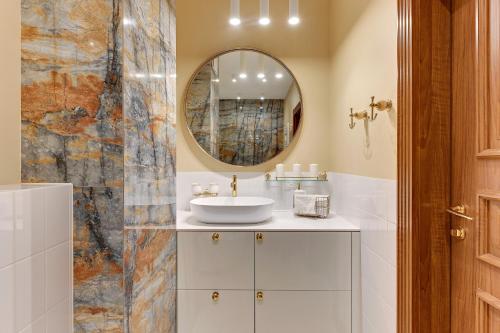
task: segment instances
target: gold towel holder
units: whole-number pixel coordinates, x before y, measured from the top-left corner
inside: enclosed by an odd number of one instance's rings
[[[350,121],[349,128],[352,129],[354,128],[356,124],[354,121],[354,119],[359,120],[367,120],[369,119],[367,111],[357,112],[353,113],[353,108],[350,108],[350,113],[349,118],[350,116]]]
[[[371,102],[369,105],[371,111],[369,115],[367,111],[353,112],[353,108],[350,108],[350,113],[349,115],[350,119],[349,128],[352,129],[356,126],[354,119],[359,120],[366,120],[373,121],[377,118],[378,114],[374,112],[390,111],[393,106],[392,100],[381,100],[375,103],[375,96],[371,96]]]

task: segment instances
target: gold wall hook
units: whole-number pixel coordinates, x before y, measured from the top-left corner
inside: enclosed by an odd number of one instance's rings
[[[354,119],[353,108],[350,108],[350,116],[349,114],[350,119],[349,128],[352,129],[354,128],[356,124],[355,125]]]
[[[369,105],[371,109],[371,113],[370,120],[372,121],[376,119],[378,115],[379,114],[375,114],[375,108],[378,112],[385,111],[389,111],[391,110],[393,105],[391,100],[381,100],[376,103],[375,102],[375,96],[372,96],[370,105]]]
[[[354,119],[359,120],[368,120],[369,118],[367,111],[357,112],[353,113],[353,109],[351,107],[349,116],[351,119],[351,121],[349,125],[349,128],[352,129],[356,126],[355,125]]]

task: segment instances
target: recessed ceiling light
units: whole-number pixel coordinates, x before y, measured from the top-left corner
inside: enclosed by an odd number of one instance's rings
[[[281,73],[276,73],[275,76],[275,78],[279,79],[283,78],[283,74]]]
[[[260,99],[262,101],[265,99],[264,96],[261,96]]]
[[[239,96],[237,96],[237,100],[241,100],[241,97]]]
[[[232,80],[233,83],[236,83],[237,81],[236,77],[235,79],[234,77]]]
[[[260,13],[259,24],[262,25],[268,25],[270,24],[269,5],[269,0],[260,0]]]
[[[267,17],[263,17],[259,19],[259,24],[265,26],[270,24],[270,19]]]
[[[257,76],[260,80],[261,79],[265,78],[265,74],[263,73],[258,73]]]
[[[239,77],[242,79],[246,79],[247,78],[247,74],[243,72],[239,74]]]
[[[267,81],[266,77],[265,79],[264,77],[262,80],[263,83],[266,83]]]
[[[230,5],[230,16],[229,23],[234,26],[237,26],[241,24],[240,15],[240,4],[239,0],[231,0]]]
[[[299,10],[299,0],[289,0],[289,16],[288,23],[291,25],[296,25],[300,23]]]

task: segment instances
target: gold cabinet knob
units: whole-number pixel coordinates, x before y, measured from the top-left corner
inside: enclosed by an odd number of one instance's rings
[[[219,300],[220,296],[219,292],[215,291],[214,291],[211,296],[212,300],[215,302],[217,302]]]
[[[262,291],[258,291],[256,294],[256,299],[259,301],[263,301],[264,297],[264,293]]]
[[[220,234],[216,232],[215,231],[212,235],[212,240],[215,241],[219,241],[220,239]]]
[[[260,233],[260,232],[256,234],[256,240],[259,241],[263,241],[264,237],[263,233]]]

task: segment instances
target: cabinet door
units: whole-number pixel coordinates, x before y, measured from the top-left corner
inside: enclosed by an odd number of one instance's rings
[[[254,251],[253,232],[179,232],[177,240],[178,244],[178,289],[241,289],[254,290]]]
[[[264,233],[256,233],[255,258],[255,277],[256,289],[269,290],[351,290],[351,232],[266,232]]]
[[[214,301],[213,296],[214,291],[202,290],[179,290],[177,308],[178,332],[183,333],[254,333],[254,291],[228,291],[222,290],[216,291],[219,297]]]
[[[351,293],[348,291],[263,291],[262,301],[257,300],[255,306],[255,324],[257,333],[351,333]]]

